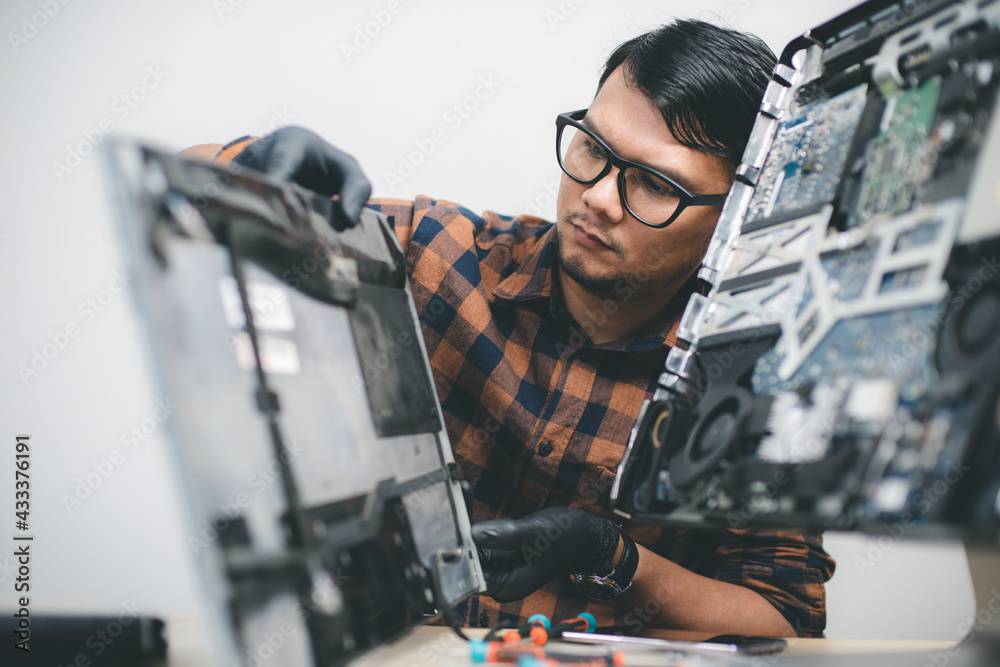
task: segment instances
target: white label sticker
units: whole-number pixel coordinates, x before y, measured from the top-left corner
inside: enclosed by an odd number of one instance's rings
[[[250,282],[247,286],[247,294],[254,325],[258,330],[279,331],[291,331],[296,329],[287,291],[281,286],[271,283]],[[227,323],[234,328],[242,329],[246,322],[237,284],[235,278],[228,276],[220,279],[219,290]]]
[[[261,365],[265,373],[292,375],[297,375],[301,370],[300,362],[295,343],[291,340],[269,336],[258,336],[261,358]],[[239,332],[232,340],[237,362],[242,369],[249,371],[257,368],[250,336],[245,332]]]

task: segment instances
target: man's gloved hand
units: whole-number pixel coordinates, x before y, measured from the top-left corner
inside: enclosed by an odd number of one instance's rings
[[[594,516],[576,508],[562,507],[549,507],[519,519],[503,519],[480,522],[472,526],[472,536],[477,546],[487,585],[486,593],[499,602],[508,602],[522,599],[555,578],[577,572],[596,572],[607,567],[615,553],[620,537],[617,527],[608,519]]]
[[[339,195],[341,209],[350,227],[358,224],[361,210],[371,194],[371,186],[356,160],[328,143],[316,134],[304,128],[291,126],[282,128],[252,143],[233,159],[233,163],[248,167],[282,180],[291,181],[325,196]]]

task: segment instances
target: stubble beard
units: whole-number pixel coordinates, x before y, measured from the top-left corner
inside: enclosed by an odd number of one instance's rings
[[[588,271],[585,260],[578,256],[567,257],[558,227],[552,230],[556,237],[558,267],[562,273],[589,293],[598,298],[618,302],[636,301],[648,297],[673,285],[680,279],[684,279],[689,275],[690,271],[681,275],[682,271],[674,270],[662,275],[653,275],[668,261],[666,250],[657,251],[655,263],[660,264],[637,275],[619,271],[601,275],[596,275]],[[617,244],[611,248],[624,262],[628,254],[624,248]],[[564,215],[564,220],[568,225],[575,214]]]

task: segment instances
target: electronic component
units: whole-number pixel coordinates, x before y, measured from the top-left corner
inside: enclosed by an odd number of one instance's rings
[[[134,282],[134,292],[160,373],[157,395],[173,397],[185,406],[171,419],[173,443],[191,510],[187,542],[202,569],[210,602],[209,620],[220,641],[218,664],[236,664],[259,647],[260,638],[280,632],[284,643],[270,646],[279,664],[328,667],[395,637],[480,590],[483,578],[470,533],[470,520],[434,388],[396,237],[385,217],[366,209],[359,226],[336,232],[334,203],[291,184],[269,181],[175,158],[136,145],[118,144],[108,150]]]
[[[745,218],[746,225],[761,226],[769,219],[779,220],[812,212],[818,206],[832,201],[848,156],[855,129],[859,123],[865,103],[867,86],[861,85],[835,97],[807,107],[799,114],[780,123]]]
[[[779,64],[700,276],[708,292],[691,297],[677,333],[681,344],[669,353],[659,387],[638,418],[612,490],[613,508],[636,521],[739,527],[758,525],[877,530],[887,521],[905,521],[909,533],[954,534],[995,543],[1000,531],[1000,222],[1000,114],[996,110],[1000,56],[1000,2],[966,1],[913,4],[869,1],[792,43]]]
[[[941,86],[939,77],[933,77],[916,88],[904,91],[889,98],[885,108],[880,135],[871,145],[867,158],[857,207],[848,219],[851,226],[860,226],[879,216],[890,216],[904,212],[910,208],[921,175],[934,154],[928,150],[927,141],[930,134]]]

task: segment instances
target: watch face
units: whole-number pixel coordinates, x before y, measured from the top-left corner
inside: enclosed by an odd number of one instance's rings
[[[584,575],[577,575],[573,580],[577,588],[581,593],[590,598],[601,601],[611,601],[616,599],[620,596],[621,591],[617,584],[609,580],[600,577]]]

